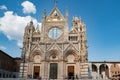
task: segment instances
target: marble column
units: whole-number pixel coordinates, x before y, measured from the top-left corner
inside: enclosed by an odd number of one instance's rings
[[[97,65],[97,74],[99,80],[100,78],[100,70],[99,69],[100,65]]]

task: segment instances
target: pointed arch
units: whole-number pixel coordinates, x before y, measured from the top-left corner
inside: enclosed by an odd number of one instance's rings
[[[41,47],[38,41],[35,45],[32,45],[31,52],[32,54],[34,51],[38,51],[42,53],[43,51],[42,45]]]
[[[63,57],[65,61],[66,60],[69,62],[74,62],[74,61],[79,59],[79,57],[76,51],[72,49],[68,50],[67,50]]]
[[[65,53],[70,50],[72,50],[76,53],[80,50],[76,49],[78,48],[74,46],[73,43],[69,43],[69,46],[68,44],[66,48],[65,46],[64,53]]]
[[[61,51],[61,49],[56,42],[53,42],[48,48],[47,50],[50,51],[54,50],[58,50]]]
[[[57,49],[53,49],[49,51],[48,51],[46,55],[46,59],[49,60],[60,60],[61,58],[60,51],[56,50]]]
[[[41,61],[42,59],[42,55],[40,51],[38,50],[33,51],[30,55],[30,61],[34,62],[34,59],[37,55],[40,59]]]

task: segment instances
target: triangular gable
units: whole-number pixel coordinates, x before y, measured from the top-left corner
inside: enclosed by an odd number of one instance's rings
[[[66,51],[71,50],[72,49],[76,51],[78,51],[78,49],[71,43],[63,50]]]
[[[48,51],[53,50],[61,50],[61,49],[58,45],[58,43],[57,45],[55,41],[54,43],[52,43],[50,47],[47,49]]]
[[[71,28],[73,29],[68,33],[73,34],[77,34],[77,32],[75,28]]]
[[[37,27],[33,33],[33,35],[39,35],[40,37],[40,33],[38,25]]]
[[[47,21],[60,21],[64,20],[64,18],[62,14],[60,12],[57,7],[55,7],[47,18]]]
[[[37,44],[35,44],[31,50],[31,52],[36,51],[34,50],[38,51],[43,52],[43,51],[40,46],[39,43]]]

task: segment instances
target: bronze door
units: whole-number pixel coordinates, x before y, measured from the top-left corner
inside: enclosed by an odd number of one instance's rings
[[[57,75],[58,71],[57,73],[58,65],[57,63],[51,63],[50,66],[50,71],[49,78],[52,79],[57,79]]]

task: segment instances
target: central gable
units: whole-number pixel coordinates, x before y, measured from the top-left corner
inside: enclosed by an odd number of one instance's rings
[[[57,7],[55,7],[47,18],[47,21],[61,21],[65,20],[63,16],[60,12]]]

